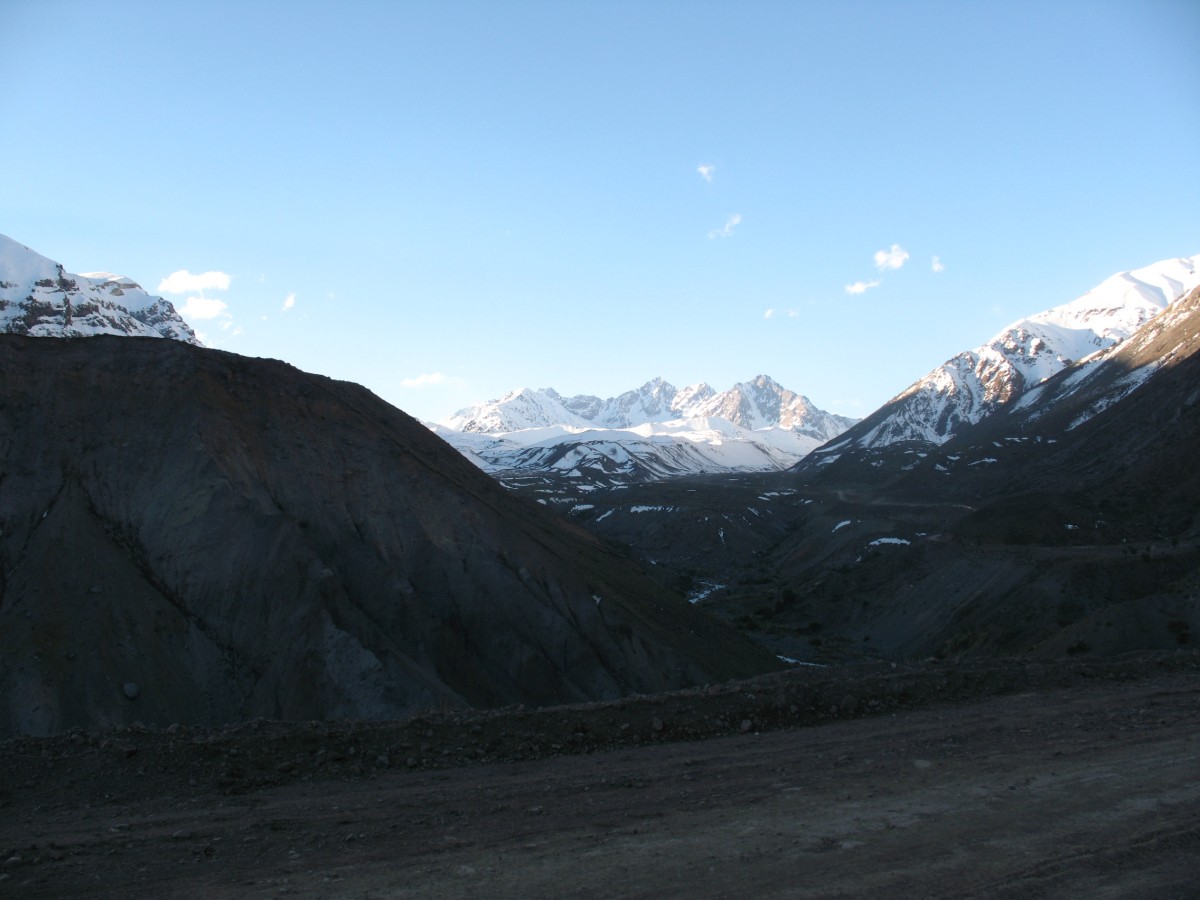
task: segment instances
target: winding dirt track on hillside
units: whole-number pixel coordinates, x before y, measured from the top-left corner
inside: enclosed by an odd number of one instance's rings
[[[1086,679],[1072,685],[758,734],[752,730],[726,737],[622,747],[598,752],[443,768],[348,768],[344,777],[290,781],[248,790],[142,769],[142,791],[121,780],[140,756],[120,741],[73,755],[52,738],[41,757],[43,774],[22,784],[12,770],[17,748],[35,760],[36,743],[9,744],[0,825],[0,895],[119,897],[543,897],[1139,896],[1192,897],[1200,875],[1200,682],[1193,667],[1128,680]],[[705,692],[697,692],[693,712],[702,719]],[[526,728],[552,728],[539,716],[529,718]],[[629,706],[605,707],[635,719]],[[532,733],[505,732],[515,742]]]

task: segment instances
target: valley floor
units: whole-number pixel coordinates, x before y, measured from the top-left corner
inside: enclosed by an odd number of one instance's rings
[[[981,896],[1192,897],[1200,877],[1200,656],[1179,654],[1098,664],[1002,662],[786,673],[748,682],[589,707],[433,715],[410,726],[257,723],[217,732],[184,729],[12,740],[0,745],[0,895],[32,897],[253,897],[719,897]]]

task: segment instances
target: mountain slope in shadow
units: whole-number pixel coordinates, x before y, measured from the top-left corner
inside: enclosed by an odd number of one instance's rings
[[[252,718],[387,718],[433,707],[563,703],[649,692],[765,671],[773,659],[645,576],[628,554],[501,488],[417,422],[358,386],[300,372],[286,364],[150,339],[100,337],[68,341],[0,337],[0,732],[37,733],[134,721],[215,724]]]
[[[896,657],[969,654],[1104,654],[1194,646],[1200,635],[1200,476],[1195,460],[1200,441],[1200,289],[1196,289],[1113,349],[1066,368],[1015,404],[967,428],[940,447],[893,445],[798,469],[796,490],[813,500],[793,536],[774,549],[772,563],[779,592],[773,597],[747,595],[738,601],[779,633],[798,632],[819,650]]]

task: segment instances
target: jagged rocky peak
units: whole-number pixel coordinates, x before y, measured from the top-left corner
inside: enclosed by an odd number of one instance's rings
[[[839,434],[855,423],[854,419],[827,413],[819,409],[807,398],[784,387],[769,376],[760,375],[751,381],[739,383],[727,391],[715,394],[699,406],[699,413],[706,416],[724,418],[742,427],[754,430],[771,427],[786,428],[826,440]]]
[[[706,383],[701,382],[678,390],[672,403],[672,409],[678,411],[684,411],[693,409],[715,396],[717,392]]]
[[[597,417],[597,421],[610,427],[623,428],[672,418],[673,405],[677,392],[676,388],[659,376],[652,379],[637,389],[629,391],[605,402]]]
[[[660,376],[606,401],[590,394],[566,398],[553,389],[515,391],[498,400],[467,408],[431,428],[473,462],[511,485],[529,477],[562,476],[594,488],[701,473],[780,470],[789,467],[856,421],[820,411],[806,398],[789,391],[765,375],[720,393],[701,382],[679,390]]]
[[[5,236],[0,235],[0,332],[42,337],[72,338],[104,334],[159,337],[200,344],[195,334],[168,300],[147,293],[134,280],[109,273],[71,274],[60,264]]]
[[[496,434],[549,425],[563,425],[573,429],[584,428],[624,429],[685,419],[724,419],[744,429],[784,428],[827,439],[844,430],[857,420],[822,412],[806,398],[787,389],[768,376],[762,375],[719,393],[703,381],[680,390],[661,377],[655,377],[638,388],[604,400],[591,394],[565,398],[552,388],[538,390],[522,389],[495,400],[461,410],[440,424],[459,431],[476,431]]]

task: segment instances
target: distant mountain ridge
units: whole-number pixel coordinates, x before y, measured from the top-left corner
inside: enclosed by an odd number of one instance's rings
[[[201,344],[194,332],[168,300],[149,294],[131,279],[107,273],[70,274],[59,264],[0,234],[0,332],[39,337],[82,337],[104,334],[169,338],[197,345]]]
[[[940,444],[1003,407],[1018,402],[1025,394],[1073,364],[1120,344],[1200,283],[1200,255],[1165,260],[1137,269],[1116,274],[1075,300],[1015,322],[981,346],[952,357],[842,435],[839,441],[822,448],[810,462],[853,449],[864,450],[905,442]]]
[[[518,389],[499,399],[468,407],[431,428],[475,463],[506,481],[546,475],[563,476],[600,487],[700,473],[777,470],[786,468],[857,421],[820,410],[805,397],[781,386],[768,376],[762,375],[718,393],[704,382],[678,390],[659,376],[612,399],[583,395],[566,398],[553,389]]]
[[[722,418],[744,429],[786,428],[824,441],[836,436],[857,420],[821,411],[807,398],[783,387],[768,376],[760,375],[748,382],[741,382],[719,393],[704,382],[679,389],[657,376],[640,387],[605,400],[588,394],[565,398],[552,388],[536,390],[521,388],[500,398],[463,409],[438,424],[458,431],[491,434],[504,434],[531,428],[555,426],[583,429],[628,429],[642,425],[689,419]]]

